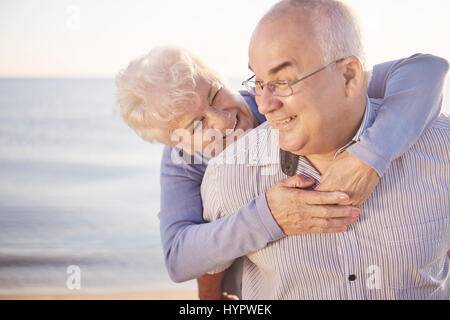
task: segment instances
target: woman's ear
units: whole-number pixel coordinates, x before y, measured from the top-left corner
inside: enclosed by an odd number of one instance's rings
[[[340,69],[342,73],[345,80],[345,85],[346,97],[353,98],[360,95],[362,89],[365,85],[365,73],[362,66],[360,59],[354,56],[350,56],[342,61],[341,63]]]

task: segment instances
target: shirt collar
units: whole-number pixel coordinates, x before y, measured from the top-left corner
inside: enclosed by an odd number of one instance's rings
[[[373,123],[375,120],[376,115],[374,107],[368,97],[366,97],[366,108],[364,116],[360,127],[355,136],[355,137],[351,140],[356,142],[360,140],[361,135],[370,127],[371,127]]]
[[[354,137],[344,146],[337,151],[334,157],[335,158],[345,151],[345,150],[353,144],[359,141],[362,135],[373,123],[375,119],[376,115],[373,105],[372,105],[370,100],[367,96],[366,99],[366,106],[364,115],[360,126]]]

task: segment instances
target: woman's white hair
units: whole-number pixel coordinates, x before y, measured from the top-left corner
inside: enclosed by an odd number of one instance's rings
[[[368,64],[366,54],[364,49],[361,25],[358,18],[351,8],[343,2],[335,0],[284,0],[274,5],[272,8],[261,21],[274,20],[289,12],[294,8],[299,8],[306,11],[314,29],[315,36],[321,49],[323,62],[327,63],[351,56],[355,56],[359,58],[364,69],[366,72],[370,68]]]
[[[131,61],[127,68],[121,71],[116,77],[117,92],[116,96],[121,116],[126,123],[143,139],[150,142],[158,141],[164,144],[171,145],[170,135],[176,128],[178,118],[200,102],[200,97],[196,91],[197,81],[202,78],[211,83],[225,84],[222,78],[202,61],[184,48],[173,46],[163,46],[152,49],[148,54]]]

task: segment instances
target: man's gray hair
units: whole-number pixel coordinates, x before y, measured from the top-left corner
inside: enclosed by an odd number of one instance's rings
[[[264,16],[261,22],[274,20],[280,17],[296,8],[304,10],[308,15],[312,24],[318,44],[321,50],[324,63],[328,63],[343,58],[351,56],[355,56],[359,58],[365,71],[368,71],[369,67],[364,49],[361,26],[358,18],[351,8],[343,2],[335,0],[284,0],[274,5],[270,11]]]

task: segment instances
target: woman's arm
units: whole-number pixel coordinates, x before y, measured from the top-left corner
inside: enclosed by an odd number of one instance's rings
[[[284,234],[273,218],[267,205],[265,195],[260,196],[242,208],[234,214],[210,223],[205,223],[202,216],[203,210],[200,187],[206,165],[184,164],[174,164],[171,160],[172,148],[166,147],[164,150],[161,167],[161,210],[159,214],[161,236],[167,270],[172,280],[176,282],[180,282],[197,278],[211,270],[215,269],[219,263],[216,260],[217,251],[221,253],[221,260],[231,260],[262,248],[270,242],[280,239]]]
[[[381,177],[393,160],[399,157],[415,143],[427,127],[440,113],[443,96],[443,89],[449,66],[447,60],[431,55],[417,54],[408,58],[376,65],[373,70],[373,75],[368,90],[369,98],[383,99],[379,112],[372,126],[364,132],[359,141],[351,146],[335,160],[322,177],[321,183],[316,190],[323,191],[343,191],[350,195],[351,199],[349,203],[355,205],[360,205],[369,197]]]
[[[372,79],[368,89],[369,98],[382,98],[383,102],[376,119],[371,127],[362,134],[361,140],[347,149],[347,151],[376,170],[381,177],[393,160],[399,157],[415,144],[427,126],[438,117],[441,110],[445,80],[449,67],[448,62],[444,59],[431,55],[417,54],[411,57],[374,66]]]

